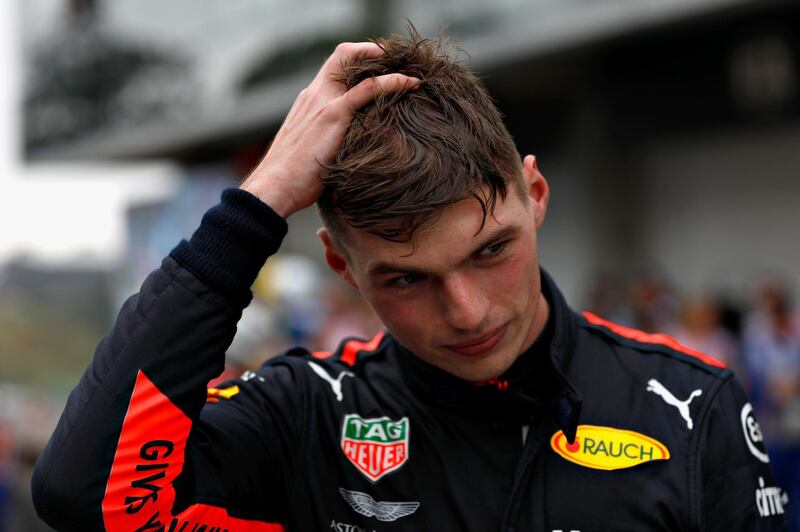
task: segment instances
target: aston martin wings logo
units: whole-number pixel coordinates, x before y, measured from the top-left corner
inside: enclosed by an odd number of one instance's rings
[[[339,491],[343,497],[357,513],[369,517],[374,517],[382,522],[391,522],[403,517],[413,514],[420,507],[420,502],[382,502],[376,501],[368,494],[356,491],[350,491],[340,488]]]

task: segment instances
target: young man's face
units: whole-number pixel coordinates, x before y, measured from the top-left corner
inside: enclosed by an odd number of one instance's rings
[[[483,214],[477,200],[467,199],[446,208],[434,223],[419,230],[415,244],[389,242],[364,230],[348,229],[346,237],[346,257],[335,250],[323,228],[320,233],[326,248],[326,258],[333,269],[357,288],[399,342],[425,361],[460,378],[477,381],[498,377],[535,340],[546,322],[547,305],[541,293],[536,237],[544,218],[548,199],[548,185],[536,167],[532,156],[524,160],[523,175],[528,196],[522,198],[512,185],[505,200],[498,199],[493,216],[487,216],[482,230]]]

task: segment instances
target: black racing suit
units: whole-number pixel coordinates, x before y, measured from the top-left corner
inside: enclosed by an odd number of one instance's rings
[[[331,353],[311,353],[299,347],[268,361],[260,369],[207,391],[207,382],[220,373],[241,312],[251,299],[249,287],[266,258],[277,250],[287,224],[260,200],[243,191],[228,190],[221,204],[209,211],[190,241],[183,241],[124,305],[111,333],[99,343],[94,359],[71,395],[61,419],[36,468],[33,483],[35,505],[40,515],[57,530],[168,531],[476,531],[742,531],[782,529],[784,494],[774,484],[758,426],[732,373],[710,357],[688,350],[667,337],[627,329],[570,310],[548,274],[542,273],[543,291],[552,308],[544,332],[503,376],[479,385],[459,380],[418,359],[386,332],[367,340],[346,339]]]

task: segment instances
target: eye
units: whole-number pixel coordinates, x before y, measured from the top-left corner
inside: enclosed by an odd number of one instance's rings
[[[416,283],[423,277],[418,274],[406,274],[391,279],[388,284],[391,286],[401,288],[406,288],[411,286]]]
[[[484,247],[479,253],[479,257],[491,257],[496,256],[500,254],[505,250],[507,244],[507,240],[502,242],[497,243]]]

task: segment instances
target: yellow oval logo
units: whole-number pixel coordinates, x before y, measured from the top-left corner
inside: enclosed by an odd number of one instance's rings
[[[670,456],[669,451],[664,444],[653,438],[633,431],[617,429],[611,427],[588,425],[578,425],[576,440],[572,444],[568,443],[563,431],[556,432],[551,439],[551,446],[554,451],[566,460],[588,468],[610,470],[629,468],[646,462],[658,460],[668,460]]]

